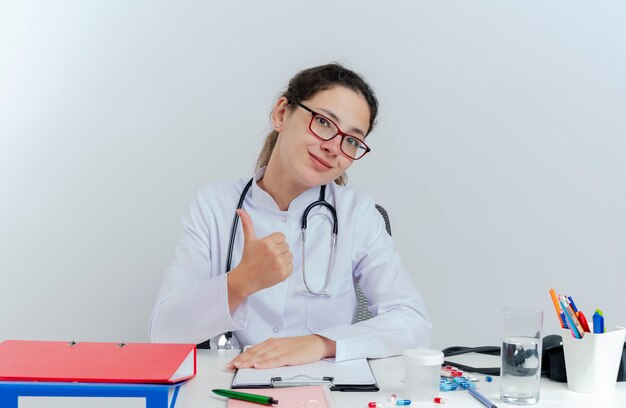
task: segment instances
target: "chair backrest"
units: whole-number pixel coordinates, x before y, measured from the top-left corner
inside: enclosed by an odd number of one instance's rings
[[[354,323],[366,320],[374,316],[368,309],[368,300],[361,290],[358,280],[355,284],[355,291],[357,299],[357,305],[354,317],[352,322]],[[387,232],[391,237],[391,227],[389,217],[387,211],[380,205],[376,204],[375,206],[382,216],[384,220]]]

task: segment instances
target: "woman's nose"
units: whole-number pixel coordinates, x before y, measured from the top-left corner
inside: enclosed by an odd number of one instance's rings
[[[321,148],[327,152],[332,155],[338,155],[340,151],[340,148],[341,138],[338,134],[337,136],[329,140],[326,140],[321,143]]]

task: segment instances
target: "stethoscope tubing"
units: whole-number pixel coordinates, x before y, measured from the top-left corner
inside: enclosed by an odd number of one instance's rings
[[[229,248],[227,258],[226,269],[226,273],[230,272],[231,268],[232,258],[235,238],[239,220],[239,216],[237,212],[235,212],[233,223],[230,236]],[[251,178],[245,186],[241,194],[237,205],[237,209],[241,209],[246,195],[252,184],[255,178]]]
[[[303,213],[301,223],[301,243],[302,265],[302,271],[303,281],[307,293],[318,296],[323,295],[329,295],[327,290],[332,280],[336,250],[336,246],[338,227],[337,216],[335,208],[325,200],[325,191],[326,187],[324,184],[320,189],[320,194],[319,199],[308,206]],[[322,206],[327,208],[330,212],[333,218],[332,226],[333,225],[331,248],[331,254],[326,279],[324,285],[320,291],[315,291],[309,286],[306,275],[305,246],[308,215],[311,210],[317,206]]]

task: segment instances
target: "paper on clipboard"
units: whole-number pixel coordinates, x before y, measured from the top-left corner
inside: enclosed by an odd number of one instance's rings
[[[356,359],[336,363],[332,360],[323,360],[313,363],[294,366],[288,366],[269,369],[259,369],[249,368],[237,370],[232,383],[232,388],[271,388],[313,385],[324,385],[329,386],[331,390],[344,391],[352,390],[357,391],[379,391],[377,383],[367,359]]]

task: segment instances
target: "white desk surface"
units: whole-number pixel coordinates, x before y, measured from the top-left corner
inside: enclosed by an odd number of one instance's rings
[[[226,408],[225,399],[215,396],[210,390],[214,388],[229,388],[234,374],[224,368],[236,353],[220,350],[198,350],[198,375],[182,386],[176,404],[176,408]],[[355,393],[331,392],[338,408],[366,408],[369,401],[386,402],[393,392],[402,399],[404,370],[401,357],[393,357],[385,359],[371,360],[371,365],[381,390],[377,392],[359,392]],[[570,391],[565,383],[558,383],[542,378],[540,402],[533,407],[626,407],[626,382],[617,383],[615,394],[602,396],[582,394]],[[423,407],[469,407],[480,408],[484,406],[464,391],[452,391],[439,394],[448,399],[447,405],[431,403],[414,404],[410,406]],[[499,397],[499,377],[493,377],[494,381],[490,383],[483,381],[477,383],[479,391],[499,407],[520,407],[500,402]],[[456,357],[451,361],[477,366],[499,366],[499,357],[479,355],[466,355]],[[386,407],[395,406],[387,402]]]

